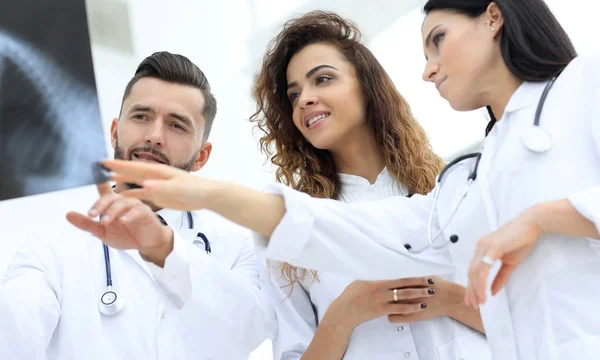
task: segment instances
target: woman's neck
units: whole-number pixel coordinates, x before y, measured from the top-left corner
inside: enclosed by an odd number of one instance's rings
[[[510,71],[503,63],[503,65],[489,80],[489,84],[491,84],[485,93],[484,103],[491,107],[493,113],[497,121],[500,121],[505,111],[507,105],[513,95],[523,82],[513,74]]]
[[[335,151],[332,151],[333,156],[337,171],[341,173],[359,176],[367,179],[372,185],[385,166],[384,152],[379,147],[376,143],[374,137],[370,135],[372,131],[357,131],[356,133],[363,135],[354,137],[345,142],[345,144]]]

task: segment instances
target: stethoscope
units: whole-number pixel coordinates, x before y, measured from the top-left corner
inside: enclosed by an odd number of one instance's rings
[[[124,309],[125,305],[124,299],[115,292],[112,287],[112,280],[110,260],[109,250],[107,246],[103,243],[104,258],[106,274],[106,284],[107,288],[101,297],[98,306],[100,313],[106,316],[114,316],[120,313]],[[202,233],[200,232],[196,235],[203,240],[205,250],[207,254],[211,254],[211,247],[207,237]],[[191,231],[194,227],[194,221],[191,212],[186,212],[188,220],[188,227]],[[169,224],[159,215],[157,215],[158,218],[165,227]]]
[[[459,239],[458,235],[454,234],[450,236],[447,240],[436,246],[435,242],[447,227],[460,207],[461,204],[466,197],[471,186],[477,177],[477,171],[482,155],[481,151],[463,155],[456,158],[446,165],[438,177],[436,187],[434,191],[434,197],[433,204],[429,213],[427,235],[428,245],[421,249],[415,249],[409,244],[403,245],[407,250],[413,253],[419,253],[430,247],[435,249],[439,249],[446,245],[447,242],[456,243]],[[467,183],[456,206],[447,220],[434,236],[432,236],[432,223],[440,191],[445,174],[455,165],[463,161],[471,158],[475,158],[475,164],[473,170],[468,174]],[[521,133],[520,139],[524,146],[529,150],[536,153],[544,153],[550,150],[552,146],[552,140],[548,132],[540,127],[540,118],[543,107],[549,91],[553,85],[557,77],[553,77],[546,85],[538,103],[533,124]]]

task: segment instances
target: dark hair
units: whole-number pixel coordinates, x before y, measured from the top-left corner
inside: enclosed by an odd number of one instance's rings
[[[477,17],[484,13],[492,2],[498,5],[504,19],[504,25],[502,30],[500,46],[503,59],[509,70],[518,78],[524,81],[541,82],[546,81],[559,74],[578,55],[569,37],[543,0],[429,0],[424,6],[423,11],[427,14],[434,10],[450,10],[472,17]],[[495,118],[489,106],[488,111],[492,120],[488,126],[487,133],[493,125]]]
[[[200,90],[203,95],[205,102],[203,110],[203,115],[205,122],[205,129],[203,137],[203,141],[208,139],[217,110],[217,103],[205,74],[192,62],[187,57],[163,51],[154,53],[143,60],[139,65],[133,77],[126,86],[123,98],[123,102],[129,95],[134,84],[142,78],[150,77],[169,82],[194,87]]]
[[[341,184],[332,155],[329,151],[316,148],[308,142],[294,124],[292,118],[293,110],[287,94],[287,79],[286,72],[290,59],[306,46],[317,43],[332,44],[355,68],[365,102],[366,122],[371,129],[376,143],[383,153],[386,167],[392,177],[406,186],[411,193],[427,194],[434,187],[436,175],[442,170],[443,162],[432,150],[426,133],[413,116],[409,106],[372,52],[362,43],[360,30],[354,23],[332,12],[313,11],[288,21],[280,32],[270,43],[263,60],[261,70],[254,82],[253,96],[257,104],[257,111],[251,118],[263,133],[260,142],[262,150],[276,167],[276,180],[315,197],[338,199],[341,189]],[[307,271],[301,270],[299,275],[296,268],[288,264],[282,264],[282,276],[291,284],[305,277]]]

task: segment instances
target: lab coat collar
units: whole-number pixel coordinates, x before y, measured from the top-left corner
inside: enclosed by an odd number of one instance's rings
[[[537,105],[539,99],[547,82],[545,82],[538,83],[530,82],[524,82],[519,86],[515,92],[511,97],[505,108],[503,119],[509,114],[532,105]]]
[[[186,212],[177,210],[167,209],[162,209],[158,211],[157,210],[156,214],[162,217],[166,221],[169,226],[175,230],[185,229],[189,228],[188,220]]]
[[[386,184],[395,181],[389,173],[385,167],[378,175],[376,179],[374,184],[370,184],[368,180],[360,176],[340,173],[339,175],[342,186],[345,190],[358,190],[370,187],[371,185],[378,184]]]

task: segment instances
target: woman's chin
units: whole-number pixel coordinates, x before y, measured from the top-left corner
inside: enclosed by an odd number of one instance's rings
[[[451,108],[456,111],[463,112],[476,110],[482,107],[483,106],[477,106],[473,104],[450,98],[446,98]]]
[[[326,139],[325,137],[321,136],[316,136],[310,139],[307,139],[310,144],[315,148],[321,150],[330,150],[331,148],[331,143],[330,139]]]
[[[316,142],[318,143],[311,143],[311,145],[315,148],[319,150],[330,150],[330,148],[329,146]]]

